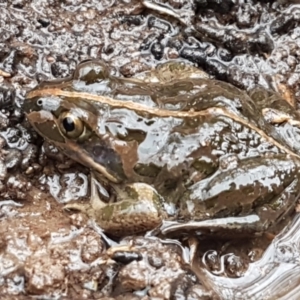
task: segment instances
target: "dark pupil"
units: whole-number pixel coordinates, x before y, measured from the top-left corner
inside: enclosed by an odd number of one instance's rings
[[[64,127],[67,132],[70,132],[74,130],[75,129],[75,125],[73,119],[69,117],[67,117],[63,119],[63,123],[62,121]]]

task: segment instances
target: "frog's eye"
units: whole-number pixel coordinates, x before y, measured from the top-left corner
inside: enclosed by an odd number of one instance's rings
[[[69,112],[63,112],[59,117],[59,125],[62,132],[69,138],[70,138],[74,139],[79,137],[83,134],[84,130],[84,124],[82,120],[76,116]]]

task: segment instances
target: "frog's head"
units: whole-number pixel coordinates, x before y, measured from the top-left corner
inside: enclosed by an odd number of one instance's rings
[[[58,96],[46,96],[29,99],[27,99],[24,108],[28,120],[35,130],[44,138],[59,149],[69,157],[84,165],[94,171],[104,175],[108,179],[113,182],[119,182],[123,180],[125,176],[123,170],[122,163],[118,153],[111,146],[109,140],[97,133],[97,116],[92,106],[87,110],[88,102],[82,102],[81,105],[65,100]]]
[[[103,175],[112,182],[121,182],[125,177],[122,162],[118,153],[114,149],[108,135],[99,134],[97,109],[88,101],[87,102],[84,96],[87,92],[79,93],[74,88],[74,82],[84,81],[86,86],[107,79],[107,71],[100,62],[97,67],[91,66],[94,62],[85,62],[75,72],[73,77],[50,84],[44,83],[32,91],[28,93],[23,107],[29,122],[40,135],[59,149],[68,156],[91,169],[95,172]]]

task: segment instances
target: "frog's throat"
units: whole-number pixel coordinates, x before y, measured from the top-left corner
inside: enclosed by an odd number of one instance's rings
[[[184,118],[202,116],[209,115],[207,114],[218,116],[218,115],[227,117],[238,122],[243,125],[250,128],[255,131],[260,135],[280,149],[292,156],[300,159],[300,156],[294,153],[289,149],[285,147],[271,137],[267,135],[264,131],[254,125],[250,123],[246,120],[230,112],[223,108],[219,107],[212,107],[204,110],[198,111],[191,110],[187,111],[172,111],[155,107],[150,107],[142,104],[129,101],[116,100],[105,96],[91,94],[89,93],[70,91],[66,91],[56,88],[45,88],[47,89],[35,90],[29,92],[26,98],[28,99],[36,97],[42,97],[51,95],[60,96],[72,99],[73,98],[81,98],[92,101],[99,102],[103,104],[107,104],[113,107],[120,107],[128,109],[146,113],[151,114],[162,117],[173,117]]]

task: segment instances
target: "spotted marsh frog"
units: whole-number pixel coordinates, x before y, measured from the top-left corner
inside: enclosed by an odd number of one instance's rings
[[[263,232],[281,220],[294,209],[299,195],[300,136],[299,117],[293,108],[277,94],[258,89],[249,94],[227,83],[210,79],[203,73],[192,66],[175,61],[162,64],[155,69],[130,78],[115,77],[103,62],[91,60],[80,63],[72,77],[43,83],[27,94],[24,107],[28,120],[39,134],[73,159],[89,168],[101,184],[100,193],[96,181],[92,179],[92,199],[90,205],[69,204],[66,208],[76,208],[84,211],[97,222],[106,232],[119,236],[142,232],[159,227],[162,234],[191,231],[199,235],[227,232],[242,234]]]

